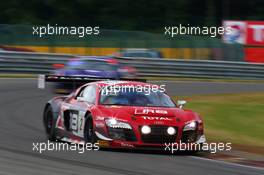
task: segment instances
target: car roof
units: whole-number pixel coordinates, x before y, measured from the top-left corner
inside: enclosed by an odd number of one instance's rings
[[[119,64],[119,62],[115,58],[107,56],[79,56],[81,57],[76,57],[69,59],[68,63],[66,63],[70,65],[74,62],[90,61],[99,61],[106,62],[112,64]]]

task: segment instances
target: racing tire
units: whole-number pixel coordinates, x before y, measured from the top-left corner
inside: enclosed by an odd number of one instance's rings
[[[47,137],[50,141],[55,141],[56,139],[55,128],[56,120],[54,118],[52,109],[50,105],[45,109],[43,117],[44,126]]]
[[[86,143],[91,143],[93,144],[97,142],[97,138],[94,131],[94,128],[92,116],[91,114],[88,114],[86,118],[84,130],[84,139]]]

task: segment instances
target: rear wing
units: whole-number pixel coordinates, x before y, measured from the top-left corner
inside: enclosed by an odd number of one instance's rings
[[[76,88],[82,85],[87,83],[99,81],[115,80],[117,79],[106,78],[100,77],[96,77],[78,76],[67,76],[51,75],[47,75],[42,74],[38,75],[38,88],[41,89],[45,89],[45,86],[46,82],[53,82],[64,83],[68,83],[74,85]],[[127,78],[122,78],[118,80],[133,81],[147,82],[146,81],[145,79],[141,79],[133,78],[135,79]]]

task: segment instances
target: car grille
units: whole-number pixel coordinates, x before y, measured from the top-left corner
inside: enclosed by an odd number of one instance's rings
[[[129,129],[119,128],[112,128],[108,127],[108,130],[110,138],[114,139],[115,140],[130,141],[136,141],[136,138],[134,133],[133,130]]]
[[[173,127],[176,129],[176,134],[174,135],[169,135],[167,132],[167,128],[170,126],[165,126],[151,125],[151,133],[146,135],[141,133],[141,137],[142,142],[146,143],[157,144],[172,143],[176,142],[177,134],[177,127]],[[141,126],[140,125],[139,130],[141,132]]]

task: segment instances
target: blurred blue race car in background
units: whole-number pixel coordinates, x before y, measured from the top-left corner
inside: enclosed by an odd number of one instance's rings
[[[136,69],[130,66],[126,66],[121,64],[117,60],[112,57],[94,56],[80,56],[82,57],[78,57],[70,59],[65,65],[63,64],[54,64],[53,66],[55,69],[53,73],[51,74],[59,76],[88,77],[96,78],[113,79],[117,80],[127,78],[129,79],[133,79],[137,77],[137,73]],[[60,82],[55,84],[54,92],[57,93],[69,93],[74,89],[81,85],[82,84],[70,83]]]

